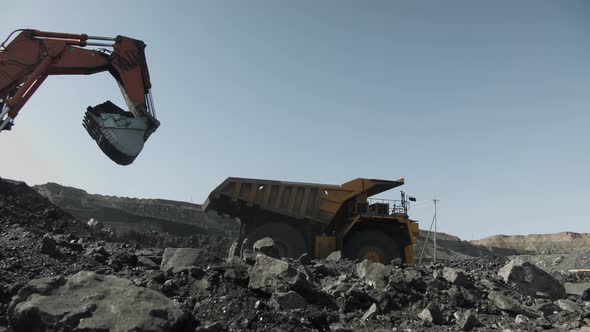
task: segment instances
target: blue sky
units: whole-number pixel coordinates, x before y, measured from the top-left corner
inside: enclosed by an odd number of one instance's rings
[[[500,233],[519,234],[570,231],[588,232],[590,189],[588,145],[590,141],[590,3],[585,1],[204,1],[104,1],[98,2],[66,1],[18,1],[5,8],[0,26],[4,34],[21,27],[109,36],[124,35],[146,41],[156,109],[162,124],[133,165],[121,168],[105,157],[80,125],[85,109],[109,99],[121,106],[125,104],[113,79],[108,75],[49,77],[21,112],[12,132],[0,134],[2,150],[0,176],[38,184],[51,181],[82,188],[93,193],[183,200],[200,203],[225,177],[234,176],[339,184],[357,177],[393,179],[406,177],[405,190],[420,200],[411,213],[427,229],[432,217],[432,197],[440,198],[440,229],[468,240]],[[382,196],[398,197],[397,189]]]

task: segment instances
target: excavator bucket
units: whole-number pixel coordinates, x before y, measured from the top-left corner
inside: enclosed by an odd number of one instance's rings
[[[83,125],[89,134],[96,142],[102,151],[112,160],[116,163],[122,165],[128,165],[132,163],[141,151],[144,145],[146,131],[148,130],[148,124],[146,119],[134,117],[132,113],[126,112],[111,102],[107,101],[94,107],[88,107],[83,120]]]

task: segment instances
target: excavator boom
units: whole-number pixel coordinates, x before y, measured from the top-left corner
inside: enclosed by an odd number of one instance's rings
[[[121,90],[129,111],[125,111],[109,101],[93,107],[88,107],[82,124],[104,153],[112,160],[121,165],[131,164],[143,148],[144,143],[160,124],[156,117],[151,91],[151,83],[144,51],[146,45],[142,41],[122,36],[118,36],[113,38],[64,33],[46,32],[28,29],[14,31],[0,47],[0,132],[11,129],[17,116],[24,105],[49,75],[87,75],[108,71],[116,80]],[[15,32],[20,32],[14,39],[10,39]]]

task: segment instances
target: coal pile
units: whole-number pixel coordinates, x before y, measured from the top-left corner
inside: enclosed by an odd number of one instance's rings
[[[230,239],[212,238],[175,239],[157,234],[137,234],[132,238],[119,238],[107,228],[80,222],[52,205],[25,185],[0,180],[0,330],[17,331],[193,331],[451,331],[463,330],[484,331],[559,331],[580,329],[590,326],[590,290],[585,289],[581,279],[569,279],[566,285],[530,263],[499,257],[483,257],[423,265],[405,265],[395,261],[387,265],[365,261],[349,261],[336,254],[325,260],[310,260],[304,256],[298,259],[278,259],[270,239],[266,239],[258,252],[248,252],[244,259],[224,260]]]

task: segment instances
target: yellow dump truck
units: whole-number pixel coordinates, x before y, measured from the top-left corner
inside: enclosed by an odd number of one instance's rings
[[[240,236],[231,249],[230,255],[241,255],[246,250],[252,250],[254,242],[265,237],[271,237],[275,242],[282,257],[296,258],[305,253],[314,258],[324,258],[334,251],[341,251],[344,257],[355,259],[367,259],[388,264],[393,259],[400,258],[407,263],[414,263],[413,247],[414,236],[418,234],[418,224],[407,216],[409,200],[402,191],[401,200],[382,200],[374,201],[370,197],[405,184],[403,178],[396,181],[358,178],[341,185],[316,184],[229,177],[209,195],[204,205],[205,211],[213,210],[219,213],[239,218],[241,222]]]

